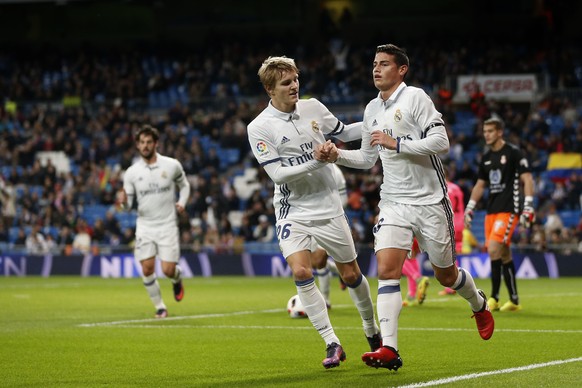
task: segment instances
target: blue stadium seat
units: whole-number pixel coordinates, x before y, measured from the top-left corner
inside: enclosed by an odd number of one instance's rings
[[[121,159],[120,155],[113,155],[115,156],[111,156],[106,159],[106,164],[111,167],[113,167],[118,164],[120,163]]]
[[[346,209],[345,212],[346,215],[350,221],[356,219],[362,220],[362,211],[360,210],[354,210]]]
[[[474,216],[473,221],[471,226],[471,230],[479,242],[482,244],[485,242],[484,219],[485,221],[486,211],[484,210],[474,211]]]
[[[187,85],[180,85],[178,88],[178,93],[179,99],[183,105],[188,105],[190,101],[188,91]]]
[[[559,215],[563,222],[564,226],[569,228],[577,226],[580,220],[581,212],[580,210],[563,210],[558,212]]]
[[[194,139],[198,140],[199,139],[201,135],[200,130],[196,129],[192,129],[188,131],[186,135],[187,141],[188,144],[190,145]]]
[[[83,210],[82,217],[88,224],[93,225],[98,218],[104,220],[108,209],[109,209],[109,205],[95,204],[91,204],[85,206]]]
[[[158,101],[159,103],[158,108],[168,108],[172,106],[171,101],[169,95],[166,91],[161,91],[157,93],[158,97]]]
[[[16,240],[17,239],[20,227],[14,226],[9,228],[9,241],[10,243],[14,243]],[[32,227],[30,226],[25,226],[24,229],[26,235],[30,234]]]
[[[31,185],[33,186],[29,186],[29,194],[31,195],[36,194],[39,198],[42,197],[44,191],[44,187],[40,185]]]
[[[116,219],[120,222],[119,223],[122,230],[129,228],[133,229],[136,225],[137,215],[136,213],[132,211],[133,212],[116,212],[115,215]]]
[[[211,147],[215,147],[216,145],[208,135],[205,135],[199,138],[200,145],[202,149],[206,154],[208,151]]]
[[[559,115],[554,115],[549,117],[547,121],[548,121],[550,132],[555,134],[559,134],[563,129],[565,125],[563,118]]]
[[[158,97],[157,93],[152,91],[151,91],[149,92],[148,93],[148,104],[150,108],[156,108],[159,106]]]
[[[14,243],[18,235],[19,227],[13,226],[9,228],[8,233],[8,239],[10,243]]]
[[[177,86],[175,85],[170,85],[167,90],[168,98],[171,105],[173,106],[177,103],[176,102],[180,101],[180,98]]]
[[[12,167],[10,166],[2,166],[1,168],[1,172],[2,176],[6,178],[10,176],[12,169]]]
[[[46,226],[42,229],[42,233],[46,236],[47,235],[49,235],[54,239],[58,238],[59,230],[57,227],[53,226]]]
[[[218,155],[221,161],[221,168],[226,168],[238,162],[240,155],[240,150],[236,148],[226,148],[218,150]]]

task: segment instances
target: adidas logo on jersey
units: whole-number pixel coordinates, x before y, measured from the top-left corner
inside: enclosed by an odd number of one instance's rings
[[[372,124],[372,126],[374,126],[378,125],[377,121],[375,118]]]
[[[285,135],[282,139],[281,144],[284,144],[290,141],[290,139],[288,139]]]

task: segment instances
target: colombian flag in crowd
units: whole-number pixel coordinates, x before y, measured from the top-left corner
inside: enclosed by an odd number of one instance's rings
[[[547,167],[548,175],[552,181],[563,181],[568,179],[573,174],[580,174],[582,171],[582,153],[560,153],[556,152],[550,154],[549,157]]]

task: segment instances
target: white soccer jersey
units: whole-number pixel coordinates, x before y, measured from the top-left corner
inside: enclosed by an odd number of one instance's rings
[[[347,187],[346,180],[342,171],[336,164],[331,164],[333,174],[338,190],[343,207],[347,206],[348,198]]]
[[[364,114],[361,149],[352,151],[341,150],[337,163],[354,168],[370,168],[380,155],[384,177],[380,195],[382,200],[388,200],[399,203],[418,205],[426,205],[439,203],[448,191],[443,166],[438,154],[448,152],[449,142],[441,115],[436,109],[432,101],[423,90],[402,83],[387,101],[383,101],[380,94],[367,105]],[[370,145],[371,133],[380,130],[398,141],[398,150],[389,150]]]
[[[141,229],[148,230],[169,225],[177,225],[176,202],[177,202],[185,208],[190,192],[190,186],[187,180],[181,164],[178,160],[157,154],[157,160],[155,164],[148,165],[142,158],[127,169],[124,176],[124,188],[127,194],[129,207],[133,204],[134,197],[138,204],[138,215],[136,227],[136,235]],[[179,200],[176,201],[176,185],[180,188]]]
[[[278,220],[286,219],[307,220],[329,219],[343,214],[342,205],[331,166],[315,160],[313,153],[316,146],[325,142],[324,134],[335,136],[342,133],[346,126],[339,120],[321,103],[315,99],[299,100],[293,113],[284,113],[273,107],[271,103],[248,125],[248,136],[251,149],[259,164],[263,166],[275,184],[273,202]]]

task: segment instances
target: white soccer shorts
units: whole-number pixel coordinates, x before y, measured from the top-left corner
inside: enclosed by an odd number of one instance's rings
[[[176,225],[166,226],[155,230],[139,230],[136,234],[134,253],[136,261],[142,261],[157,256],[161,261],[178,263],[180,256],[179,230]]]
[[[452,216],[449,220],[446,214],[446,210],[441,203],[432,205],[410,205],[384,201],[380,205],[380,211],[377,223],[374,227],[375,243],[374,248],[376,252],[386,248],[396,248],[406,250],[411,250],[413,236],[417,238],[421,251],[426,252],[431,263],[435,266],[441,268],[447,268],[454,264],[453,249],[451,242],[451,228]]]
[[[282,254],[286,258],[292,254],[303,250],[312,251],[316,243],[322,248],[339,263],[348,263],[354,261],[357,255],[350,228],[345,215],[343,215],[330,219],[310,221],[286,220],[279,220],[276,225],[277,235]]]

